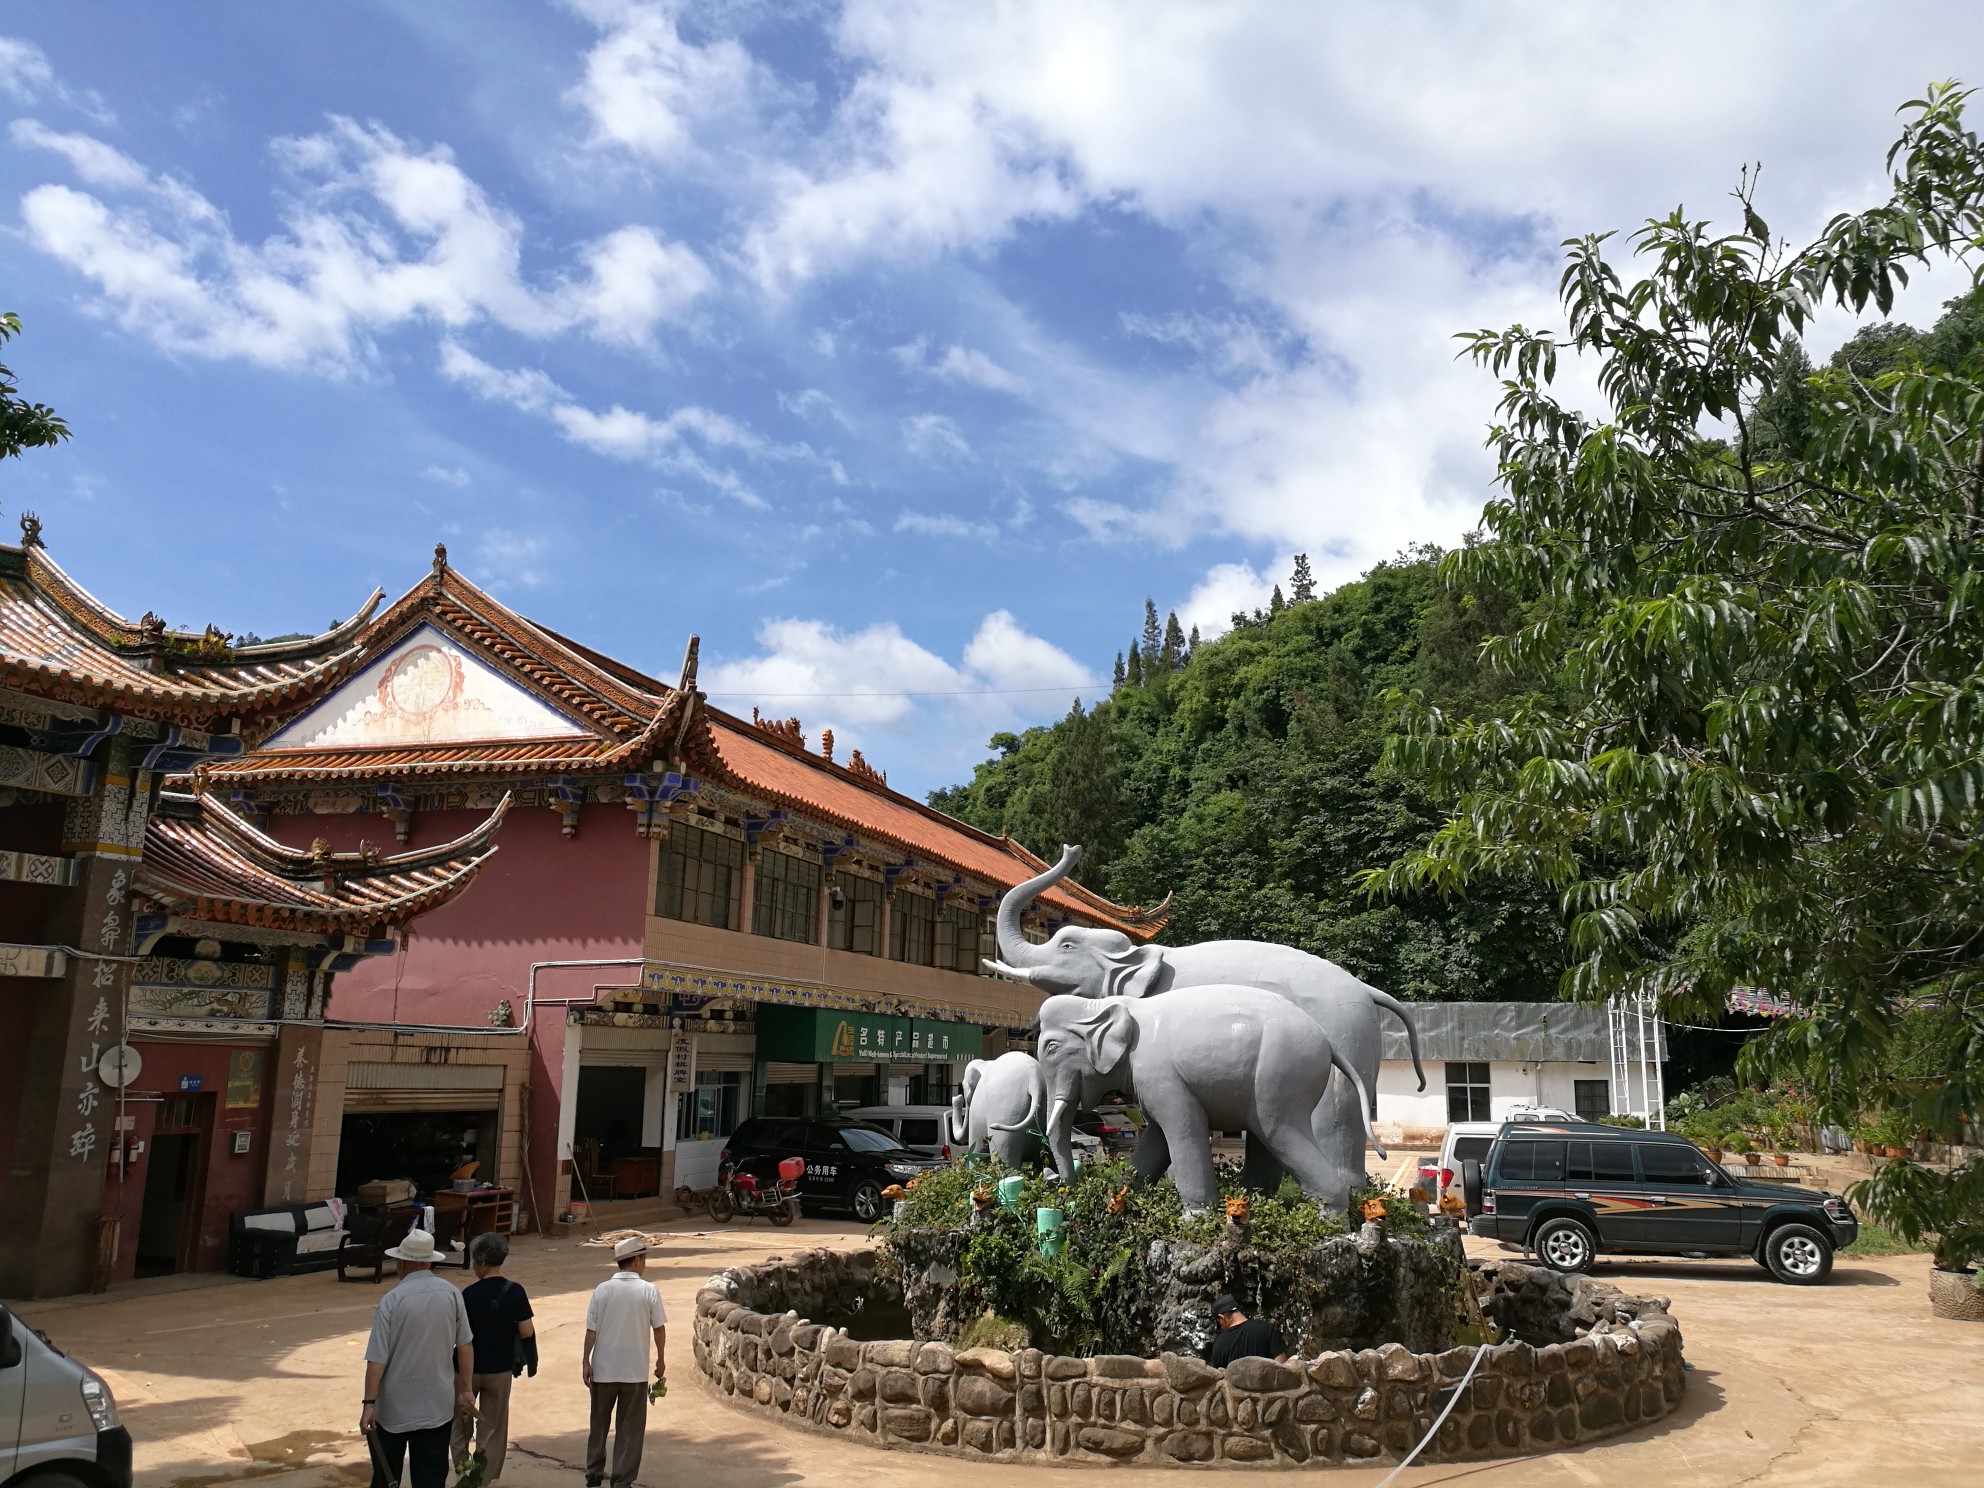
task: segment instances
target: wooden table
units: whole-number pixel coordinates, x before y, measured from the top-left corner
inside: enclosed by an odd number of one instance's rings
[[[620,1199],[660,1194],[661,1190],[662,1157],[658,1154],[650,1156],[638,1156],[613,1159],[608,1168],[614,1181],[613,1196]]]
[[[462,1222],[456,1236],[464,1241],[481,1234],[494,1232],[507,1235],[513,1231],[515,1218],[515,1191],[509,1188],[495,1187],[467,1193],[439,1192],[433,1196],[437,1215],[437,1229],[440,1214],[452,1211],[462,1211]]]

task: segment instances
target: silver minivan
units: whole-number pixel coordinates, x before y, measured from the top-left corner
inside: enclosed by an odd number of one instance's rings
[[[950,1127],[951,1107],[934,1105],[865,1106],[841,1112],[843,1117],[878,1127],[888,1132],[905,1147],[928,1156],[949,1159],[953,1154]]]
[[[32,1477],[33,1488],[131,1488],[132,1446],[128,1432],[120,1423],[112,1391],[95,1372],[74,1361],[0,1304],[0,1488],[9,1488]]]

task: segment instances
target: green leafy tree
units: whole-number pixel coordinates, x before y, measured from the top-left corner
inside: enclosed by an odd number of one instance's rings
[[[1427,841],[1441,814],[1416,780],[1381,766],[1384,690],[1413,684],[1452,707],[1487,707],[1514,694],[1480,662],[1481,638],[1514,623],[1518,606],[1498,594],[1450,592],[1435,581],[1436,552],[1409,553],[1318,600],[1191,647],[1163,686],[1125,687],[1086,713],[1027,731],[1014,748],[1002,734],[969,783],[935,793],[931,802],[987,830],[1008,833],[1049,859],[1095,821],[1105,858],[1083,860],[1084,881],[1126,902],[1153,904],[1175,890],[1174,915],[1164,937],[1175,943],[1222,937],[1270,938],[1314,950],[1400,996],[1525,998],[1551,995],[1563,964],[1562,930],[1553,897],[1532,885],[1489,891],[1449,905],[1431,891],[1374,906],[1357,888],[1352,875]],[[1113,824],[1054,800],[1057,781],[1082,782],[1094,771],[1080,762],[1105,736],[1117,770]]]
[[[1291,602],[1300,604],[1313,601],[1316,597],[1315,582],[1307,554],[1297,553],[1294,559],[1294,569],[1290,587]]]
[[[1474,359],[1505,380],[1492,435],[1502,491],[1484,513],[1485,538],[1446,560],[1452,583],[1539,597],[1522,627],[1489,643],[1490,658],[1534,690],[1498,716],[1470,718],[1400,694],[1388,760],[1457,803],[1428,845],[1366,879],[1373,890],[1457,895],[1512,881],[1551,885],[1571,920],[1567,990],[1584,998],[1649,989],[1684,1017],[1714,1014],[1736,985],[1767,987],[1799,1010],[1747,1046],[1749,1071],[1795,1077],[1833,1121],[1868,1103],[1947,1139],[1984,1101],[1984,361],[1959,325],[1943,340],[1961,355],[1941,366],[1906,327],[1862,334],[1826,369],[1804,378],[1805,437],[1789,438],[1782,406],[1791,345],[1823,302],[1885,313],[1913,270],[1942,262],[1972,268],[1984,236],[1984,149],[1964,123],[1964,94],[1948,84],[1905,106],[1887,201],[1834,220],[1803,247],[1773,238],[1744,179],[1740,230],[1719,234],[1677,211],[1634,234],[1642,275],[1627,282],[1601,234],[1570,241],[1561,286],[1568,336],[1518,326],[1465,337]],[[1977,1162],[1951,1176],[1891,1163],[1862,1195],[1876,1215],[1901,1228],[1934,1213],[1940,1226],[1984,1185]],[[1965,1055],[1932,1082],[1896,1067],[1896,1035],[1912,1012],[1935,1007]],[[1573,354],[1597,373],[1602,413],[1573,408],[1553,390],[1560,360]]]
[[[66,424],[49,406],[27,401],[19,396],[15,375],[6,365],[0,365],[0,458],[20,456],[26,449],[52,446],[72,436]],[[22,327],[17,313],[0,313],[0,346],[20,334]]]

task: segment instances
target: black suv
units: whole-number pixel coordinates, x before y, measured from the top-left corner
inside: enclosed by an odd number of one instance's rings
[[[1485,1160],[1462,1164],[1473,1234],[1526,1247],[1554,1271],[1586,1272],[1599,1253],[1702,1256],[1750,1256],[1787,1284],[1816,1284],[1831,1271],[1834,1250],[1857,1239],[1858,1223],[1843,1198],[1790,1185],[1737,1180],[1678,1134],[1597,1124],[1527,1122],[1504,1124]]]
[[[806,1164],[799,1191],[803,1209],[841,1208],[849,1210],[862,1222],[871,1223],[884,1213],[883,1190],[891,1184],[904,1184],[926,1171],[945,1165],[940,1158],[928,1157],[903,1146],[892,1134],[864,1122],[815,1118],[760,1117],[743,1121],[727,1140],[719,1158],[719,1182],[736,1166],[762,1179],[775,1174],[779,1160],[799,1156]]]

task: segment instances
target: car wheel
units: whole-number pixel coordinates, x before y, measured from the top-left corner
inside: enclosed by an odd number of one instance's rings
[[[1547,1221],[1537,1229],[1533,1241],[1533,1248],[1545,1266],[1562,1274],[1577,1274],[1589,1271],[1595,1259],[1595,1240],[1589,1228],[1579,1220],[1568,1218],[1559,1218]]]
[[[1828,1238],[1812,1227],[1796,1223],[1786,1224],[1771,1232],[1764,1245],[1765,1263],[1780,1282],[1796,1285],[1812,1285],[1822,1282],[1829,1275],[1833,1262],[1833,1246]]]
[[[864,1181],[857,1184],[851,1193],[850,1206],[856,1218],[864,1223],[872,1223],[880,1217],[883,1205],[880,1186],[872,1181]]]

